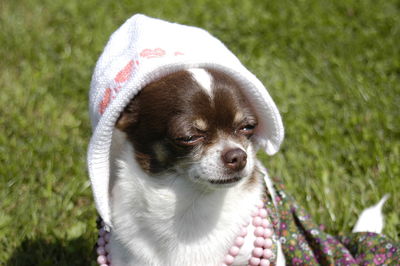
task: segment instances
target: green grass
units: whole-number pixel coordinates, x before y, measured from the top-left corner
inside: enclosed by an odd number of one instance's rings
[[[387,222],[384,233],[399,241],[400,174],[400,1],[346,1],[288,1],[217,1],[213,0],[181,1],[174,0],[118,1],[3,0],[0,4],[0,261],[8,265],[89,265],[93,258],[91,251],[96,238],[95,221],[96,216],[85,164],[86,151],[91,132],[87,108],[87,98],[92,69],[109,36],[122,22],[136,12],[206,28],[223,41],[268,87],[282,114],[286,130],[286,138],[280,153],[273,157],[261,156],[272,175],[278,175],[286,182],[288,190],[304,206],[309,210],[317,222],[326,224],[330,233],[349,232],[361,210],[378,201],[386,192],[392,195],[384,209]]]

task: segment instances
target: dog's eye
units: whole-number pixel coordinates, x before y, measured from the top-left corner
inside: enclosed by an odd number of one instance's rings
[[[192,146],[197,144],[204,140],[204,136],[200,135],[190,135],[192,136],[187,136],[176,138],[175,140],[178,144],[186,146]]]
[[[253,135],[256,125],[250,124],[244,126],[239,129],[239,133],[248,137],[251,137]]]

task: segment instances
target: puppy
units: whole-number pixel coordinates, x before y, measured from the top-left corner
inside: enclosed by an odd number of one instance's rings
[[[262,197],[265,190],[261,164],[256,159],[256,144],[252,137],[257,125],[257,118],[250,105],[242,93],[242,89],[226,74],[209,69],[188,69],[168,75],[146,86],[127,106],[118,120],[114,131],[110,155],[111,159],[111,182],[110,187],[112,210],[113,232],[110,241],[112,265],[220,265],[232,244],[242,225],[248,221],[253,208]],[[383,227],[382,205],[387,200],[386,196],[376,207],[368,209],[361,215],[353,231],[358,232],[366,231],[380,233]],[[255,238],[253,234],[248,234],[233,265],[247,265],[252,251]],[[285,259],[278,240],[277,265],[285,265]],[[274,199],[273,186],[267,180],[266,184]],[[255,229],[251,223],[247,229],[251,232]]]
[[[146,86],[127,106],[117,122],[111,149],[111,192],[113,232],[111,239],[111,254],[114,265],[217,265],[221,264],[240,228],[250,218],[252,208],[263,195],[263,175],[257,170],[256,147],[252,137],[257,124],[257,117],[236,83],[226,74],[209,69],[187,69],[167,76]],[[254,235],[249,233],[233,265],[246,265],[253,247]],[[250,224],[249,231],[253,230]]]

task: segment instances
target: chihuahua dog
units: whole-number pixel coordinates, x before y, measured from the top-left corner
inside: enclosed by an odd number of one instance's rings
[[[197,68],[180,71],[169,75],[146,86],[127,106],[117,122],[111,150],[112,166],[112,177],[111,192],[113,229],[111,252],[114,265],[219,265],[230,247],[242,224],[250,217],[252,208],[263,195],[263,175],[257,171],[256,146],[252,137],[257,124],[257,118],[238,84],[225,74],[214,70]],[[249,233],[233,265],[246,265],[253,247],[254,236]]]
[[[257,126],[257,117],[236,82],[224,73],[209,69],[192,68],[168,75],[146,86],[126,107],[118,119],[114,132],[110,154],[111,158],[111,195],[113,230],[110,241],[113,265],[186,265],[197,266],[221,264],[239,230],[248,220],[255,205],[264,195],[265,188],[263,168],[256,158],[257,145],[252,137]],[[386,200],[386,195],[377,205],[364,211],[357,222],[353,232],[370,232],[381,233],[383,226],[382,206]],[[251,255],[255,238],[254,234],[248,234],[233,265],[246,265]],[[285,265],[285,259],[278,240],[276,265]],[[273,198],[275,193],[272,186],[265,181]],[[253,232],[254,228],[250,223],[248,230]]]

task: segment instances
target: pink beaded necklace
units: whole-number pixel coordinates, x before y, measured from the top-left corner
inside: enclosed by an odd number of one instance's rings
[[[264,206],[264,203],[260,200],[252,212],[251,217],[252,215],[251,222],[254,227],[254,235],[256,238],[254,241],[254,249],[252,250],[251,257],[248,262],[248,265],[253,266],[267,266],[271,264],[270,260],[273,256],[272,246],[273,244],[272,238],[273,234],[273,227],[267,217],[268,215],[267,211]],[[98,253],[97,261],[100,266],[111,266],[111,256],[109,246],[110,232],[106,228],[105,224],[102,221],[97,244],[97,255]],[[250,221],[247,221],[241,228],[239,235],[235,238],[233,246],[229,250],[222,263],[222,266],[232,265],[234,261],[245,241],[248,232],[248,228]]]

